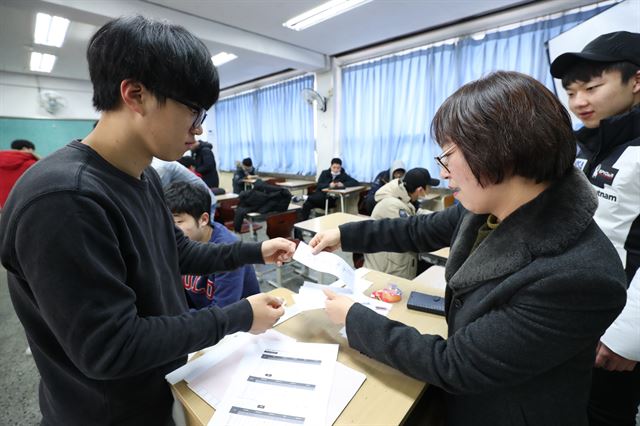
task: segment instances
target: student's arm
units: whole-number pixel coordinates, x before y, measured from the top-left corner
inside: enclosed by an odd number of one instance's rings
[[[100,380],[130,377],[178,359],[189,353],[214,344],[227,334],[250,329],[253,319],[251,304],[245,300],[222,309],[214,307],[188,312],[184,303],[185,312],[140,313],[137,292],[162,291],[168,288],[147,282],[129,282],[127,263],[129,257],[135,259],[135,253],[122,252],[117,234],[120,225],[107,215],[103,206],[93,199],[73,194],[59,193],[41,197],[24,210],[15,230],[15,240],[12,265],[19,265],[12,273],[27,280],[19,282],[26,287],[21,295],[37,306],[42,319],[42,327],[33,331],[42,335],[40,341],[50,340],[52,346],[49,350],[63,350],[77,368],[88,377]],[[172,286],[180,287],[179,276],[168,278]],[[226,255],[227,249],[219,251],[223,259],[237,255]],[[55,219],[51,214],[43,218],[42,211],[55,212]]]
[[[428,252],[437,250],[451,245],[455,231],[465,211],[460,205],[428,215],[421,215],[408,218],[389,219],[355,222],[340,226],[340,241],[343,250],[349,252],[372,253],[383,251],[398,252]]]
[[[326,170],[324,170],[319,177],[317,183],[317,191],[321,191],[323,189],[328,188],[332,180],[332,177],[330,172]]]
[[[358,186],[361,184],[358,181],[349,175],[347,174],[346,173],[342,180],[344,187],[349,187]]]
[[[640,361],[640,269],[635,275],[629,286],[627,293],[627,302],[623,310],[601,338],[601,342],[607,346],[613,353],[628,360],[636,361]],[[607,357],[603,354],[607,352],[603,350],[602,360],[596,359],[596,363],[604,361]],[[606,354],[610,357],[615,357],[615,355]],[[604,369],[610,366],[603,365]]]
[[[199,243],[188,239],[176,225],[174,228],[179,256],[180,271],[182,275],[208,275],[217,272],[234,270],[246,264],[260,264],[264,263],[263,255],[261,251],[262,242],[258,243],[247,243],[239,242],[228,244]]]

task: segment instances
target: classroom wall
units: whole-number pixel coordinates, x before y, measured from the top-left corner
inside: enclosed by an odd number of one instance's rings
[[[30,140],[36,144],[37,152],[41,155],[47,155],[65,145],[71,140],[77,138],[82,138],[88,134],[99,115],[92,106],[92,87],[89,81],[56,78],[5,72],[0,72],[0,149],[9,149],[11,141],[22,138]],[[55,114],[48,113],[40,104],[39,100],[41,91],[54,91],[64,100],[65,106]]]

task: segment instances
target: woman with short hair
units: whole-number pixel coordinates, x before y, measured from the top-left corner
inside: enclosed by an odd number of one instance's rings
[[[615,250],[592,219],[598,201],[582,173],[573,167],[576,145],[568,113],[553,94],[534,78],[515,72],[497,72],[462,87],[444,102],[432,121],[432,132],[444,152],[436,158],[441,167],[441,177],[448,180],[459,206],[424,216],[353,223],[319,234],[310,243],[314,251],[338,249],[360,252],[395,251],[431,252],[450,245],[451,249],[446,268],[446,305],[448,340],[436,335],[421,334],[415,329],[377,314],[346,297],[327,292],[326,312],[334,323],[345,323],[350,346],[411,376],[445,390],[446,422],[450,425],[587,425],[586,409],[596,345],[600,337],[625,304],[625,275]]]

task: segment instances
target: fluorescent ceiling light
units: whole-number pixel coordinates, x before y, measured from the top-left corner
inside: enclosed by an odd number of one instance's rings
[[[371,0],[331,0],[286,21],[283,25],[286,27],[296,31],[300,31],[355,8],[370,2]]]
[[[38,52],[31,52],[30,67],[31,71],[45,72],[47,73],[51,72],[52,69],[56,60],[56,56],[49,54],[45,54]]]
[[[237,58],[238,57],[234,54],[225,52],[221,52],[221,53],[215,55],[211,57],[212,61],[215,66],[220,66]]]
[[[53,16],[43,13],[38,13],[36,17],[36,24],[34,34],[34,43],[48,46],[61,47],[63,43],[70,21],[68,19],[57,16]]]

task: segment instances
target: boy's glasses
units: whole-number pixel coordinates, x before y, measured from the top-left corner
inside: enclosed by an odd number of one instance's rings
[[[451,172],[448,168],[448,158],[455,148],[455,145],[452,145],[452,146],[439,155],[435,157],[434,158],[439,165],[443,168],[449,173]]]
[[[198,128],[202,125],[204,121],[207,116],[207,113],[205,109],[198,106],[188,101],[174,97],[170,98],[182,104],[193,111],[196,116],[191,126],[191,129],[194,130]]]

